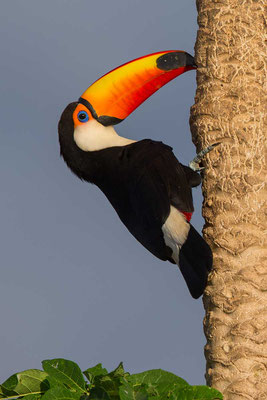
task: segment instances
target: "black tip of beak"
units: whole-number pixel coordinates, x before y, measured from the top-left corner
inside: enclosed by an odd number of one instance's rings
[[[197,68],[197,65],[194,59],[189,53],[185,53],[185,56],[186,66],[191,66],[195,68]]]
[[[189,54],[185,52],[181,52],[176,51],[178,52],[170,52],[165,54],[161,56],[157,59],[157,67],[162,70],[166,71],[170,71],[181,67],[191,66],[195,68],[197,68],[197,66],[195,62],[193,57]]]

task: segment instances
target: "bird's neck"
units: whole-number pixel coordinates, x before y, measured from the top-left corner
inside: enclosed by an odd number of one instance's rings
[[[101,150],[112,147],[120,146],[124,146],[136,142],[133,140],[129,139],[119,136],[115,130],[113,126],[104,126],[95,120],[92,120],[87,123],[80,125],[75,128],[74,135],[74,140],[76,144],[81,150],[86,151],[96,151]]]

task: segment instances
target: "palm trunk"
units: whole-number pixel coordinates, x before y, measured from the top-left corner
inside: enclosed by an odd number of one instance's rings
[[[267,399],[267,312],[266,246],[264,250],[264,230],[266,226],[264,211],[264,202],[266,195],[264,184],[267,174],[264,157],[264,118],[266,114],[266,99],[264,89],[266,70],[266,48],[264,44],[264,0],[197,0],[199,29],[195,48],[198,67],[195,104],[191,109],[191,127],[193,140],[199,150],[215,142],[222,143],[206,157],[203,184],[203,214],[205,219],[204,236],[212,248],[214,256],[214,265],[204,297],[204,304],[206,312],[204,327],[207,343],[205,350],[207,365],[206,376],[207,384],[216,388],[222,392],[225,400],[260,400]]]

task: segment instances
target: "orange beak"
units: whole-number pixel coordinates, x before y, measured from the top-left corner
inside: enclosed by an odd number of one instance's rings
[[[130,114],[142,103],[155,92],[171,80],[189,70],[196,69],[197,67],[192,56],[185,52],[173,50],[155,53],[139,58],[122,65],[106,74],[91,85],[80,97],[79,102],[83,104],[88,108],[95,119],[105,126],[117,124],[126,118]]]

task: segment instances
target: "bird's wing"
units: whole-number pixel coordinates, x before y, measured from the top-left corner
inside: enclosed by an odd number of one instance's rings
[[[167,248],[163,238],[162,227],[170,213],[170,206],[172,205],[180,211],[189,212],[193,212],[193,204],[191,190],[191,186],[184,171],[184,167],[178,162],[173,153],[171,148],[162,143],[147,139],[122,148],[119,154],[121,178],[121,185],[123,185],[124,199],[124,204],[118,204],[116,195],[110,200],[121,219],[128,229],[136,238],[141,243],[158,258],[172,260],[171,256],[172,252]],[[122,187],[116,189],[122,192]],[[126,174],[122,177],[122,171]]]
[[[184,167],[176,158],[172,152],[172,148],[160,142],[146,139],[123,147],[115,147],[105,150],[105,163],[103,177],[97,184],[107,197],[117,212],[121,220],[138,241],[158,258],[171,261],[171,251],[166,245],[163,237],[162,226],[169,216],[171,205],[183,212],[193,212],[193,205],[191,189]]]
[[[195,172],[180,163],[172,152],[172,148],[160,142],[146,139],[136,143],[135,146],[126,147],[127,156],[129,161],[129,169],[134,175],[132,180],[131,189],[135,195],[134,198],[138,197],[138,203],[141,207],[144,204],[152,205],[153,211],[153,217],[160,220],[162,225],[168,216],[171,204],[180,211],[185,212],[194,212],[191,187],[195,186],[200,183],[200,176]]]

